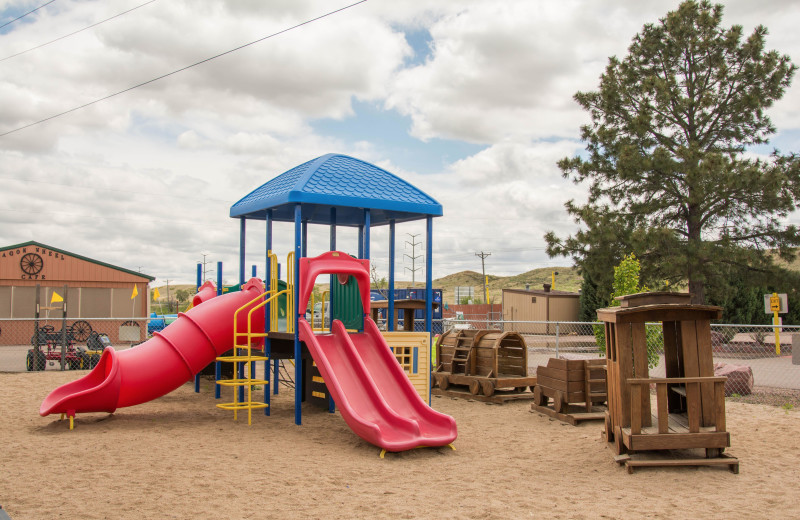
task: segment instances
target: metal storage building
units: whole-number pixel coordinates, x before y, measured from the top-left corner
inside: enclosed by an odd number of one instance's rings
[[[532,322],[578,321],[580,293],[552,290],[549,284],[545,284],[542,290],[511,289],[502,289],[502,307],[504,326],[504,330],[513,331],[530,334],[555,334],[555,326],[542,323],[507,323],[511,322]]]

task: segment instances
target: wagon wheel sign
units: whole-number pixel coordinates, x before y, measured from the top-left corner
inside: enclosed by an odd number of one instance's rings
[[[40,273],[43,267],[43,261],[40,255],[33,253],[26,253],[20,260],[20,267],[25,274],[32,275],[36,275]]]

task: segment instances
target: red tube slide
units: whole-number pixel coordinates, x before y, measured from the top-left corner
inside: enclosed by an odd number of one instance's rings
[[[39,413],[43,416],[55,413],[65,413],[73,417],[75,413],[94,412],[113,412],[118,408],[140,404],[165,395],[191,379],[215,358],[233,347],[233,319],[235,311],[264,292],[262,281],[254,278],[243,286],[241,291],[216,297],[212,286],[204,285],[195,297],[193,308],[179,315],[178,319],[145,343],[117,353],[111,346],[105,349],[97,366],[85,377],[56,388],[43,401]],[[263,330],[264,312],[254,311],[253,330]],[[247,331],[247,309],[239,313],[239,331]],[[252,306],[261,302],[257,299]]]

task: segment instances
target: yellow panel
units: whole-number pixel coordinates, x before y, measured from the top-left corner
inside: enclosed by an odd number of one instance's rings
[[[424,401],[428,402],[429,397],[430,363],[429,351],[430,347],[430,335],[426,332],[404,332],[396,331],[390,332],[382,331],[381,333],[389,346],[396,354],[405,351],[404,347],[408,349],[408,356],[402,356],[398,361],[402,367],[404,359],[403,358],[407,359],[406,367],[408,367],[406,372],[410,380],[417,391]],[[418,348],[417,364],[418,374],[409,374],[411,365],[413,362],[413,348]]]

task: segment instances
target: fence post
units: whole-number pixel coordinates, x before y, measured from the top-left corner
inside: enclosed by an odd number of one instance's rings
[[[559,322],[556,322],[556,339],[555,350],[556,358],[559,358]]]

